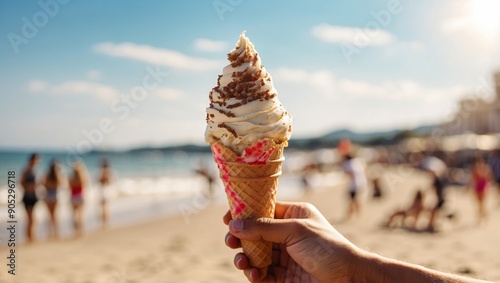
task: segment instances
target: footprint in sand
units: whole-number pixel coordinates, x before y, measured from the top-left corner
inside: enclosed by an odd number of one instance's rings
[[[148,267],[151,262],[154,262],[154,260],[150,258],[136,258],[138,259],[133,260],[131,265],[131,269],[136,270],[144,270]]]
[[[461,267],[456,270],[456,273],[466,275],[475,275],[476,273],[472,268],[465,266]]]
[[[231,263],[229,261],[225,260],[223,262],[222,260],[219,264],[219,268],[220,267],[224,269],[231,269],[233,268]]]
[[[185,236],[177,235],[178,236],[173,236],[170,241],[170,244],[167,249],[168,249],[169,252],[178,252],[185,251],[187,247],[187,244],[188,240]]]
[[[102,266],[101,265],[101,270],[105,271],[114,270],[115,268],[112,264],[106,263]]]

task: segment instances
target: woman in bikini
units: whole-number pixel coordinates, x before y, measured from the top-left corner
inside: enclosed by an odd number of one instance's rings
[[[59,236],[58,230],[58,224],[56,216],[57,198],[58,189],[61,185],[62,181],[59,163],[55,160],[53,160],[50,165],[49,170],[45,178],[44,183],[46,194],[44,200],[47,206],[49,213],[50,220],[49,225],[49,236],[57,240]]]
[[[487,218],[487,213],[485,205],[485,198],[487,191],[488,185],[491,179],[492,174],[490,169],[485,162],[483,158],[477,157],[474,162],[471,169],[471,177],[470,181],[469,188],[473,190],[475,194],[478,206],[478,224],[481,225]]]
[[[76,238],[83,234],[83,209],[84,197],[83,199],[84,190],[88,183],[88,179],[84,165],[80,162],[76,162],[73,166],[73,170],[72,175],[69,180],[69,184],[71,192],[71,202],[73,210],[73,221]]]
[[[113,175],[111,169],[107,160],[103,159],[101,163],[101,167],[100,169],[98,181],[100,185],[100,193],[101,215],[101,219],[102,227],[104,228],[108,226],[109,219],[108,200],[108,192],[109,186],[112,181]]]
[[[38,200],[36,193],[36,189],[37,185],[36,181],[35,168],[39,161],[39,154],[33,153],[30,157],[28,163],[21,176],[20,183],[24,190],[22,201],[25,207],[27,215],[27,219],[26,236],[28,242],[34,241],[34,234],[33,232],[35,224],[35,220],[33,214],[33,210],[35,205]]]

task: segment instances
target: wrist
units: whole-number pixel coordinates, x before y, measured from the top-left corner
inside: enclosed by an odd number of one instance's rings
[[[375,254],[358,249],[356,262],[353,266],[354,269],[352,273],[352,278],[351,282],[359,283],[368,282],[381,282],[373,280],[379,277],[381,271],[382,261],[381,257]]]

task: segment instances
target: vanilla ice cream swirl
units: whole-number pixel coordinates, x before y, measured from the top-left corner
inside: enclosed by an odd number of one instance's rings
[[[218,76],[217,85],[210,91],[210,106],[206,109],[207,115],[207,124],[205,134],[205,138],[208,143],[219,142],[239,153],[258,140],[266,138],[272,139],[277,143],[287,143],[291,135],[292,129],[292,118],[279,101],[277,92],[273,85],[272,78],[261,63],[259,56],[252,44],[243,31],[235,47],[228,55],[229,65],[223,68],[223,74]]]

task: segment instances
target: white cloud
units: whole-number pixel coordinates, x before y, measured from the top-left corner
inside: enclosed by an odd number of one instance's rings
[[[377,96],[381,97],[386,93],[386,89],[380,85],[375,85],[371,83],[363,81],[350,79],[341,79],[337,82],[339,87],[338,89],[339,93],[351,94],[362,96]]]
[[[49,84],[47,82],[40,80],[33,80],[28,83],[28,91],[33,92],[38,92],[46,90]]]
[[[191,57],[180,52],[172,50],[158,48],[147,45],[141,45],[128,42],[117,44],[109,42],[96,44],[93,51],[115,57],[121,57],[140,61],[157,65],[161,65],[180,70],[195,71],[202,71],[215,69],[219,69],[224,63],[218,60],[207,59]]]
[[[105,102],[109,102],[117,98],[121,94],[118,90],[110,86],[94,82],[84,81],[69,81],[58,84],[51,84],[48,82],[41,80],[32,80],[28,82],[27,89],[31,92],[40,92],[44,91],[49,94],[54,95],[86,95]],[[97,78],[98,74],[100,77],[100,72],[94,70],[87,72],[87,77]]]
[[[437,101],[441,99],[448,99],[456,98],[464,92],[466,88],[460,86],[438,87],[428,87],[411,80],[398,80],[386,81],[376,84],[361,80],[346,78],[337,78],[331,71],[325,70],[321,70],[313,72],[308,72],[302,69],[290,68],[280,68],[272,71],[273,79],[277,82],[283,82],[301,84],[305,85],[328,97],[351,95],[363,97],[375,97],[392,100],[399,100],[411,98],[414,99],[422,99],[429,103]]]
[[[208,52],[217,52],[226,51],[227,49],[227,43],[224,41],[216,41],[208,39],[202,38],[200,38],[195,40],[194,44],[195,48],[201,51]]]
[[[177,100],[183,97],[185,94],[183,91],[178,89],[165,87],[161,87],[157,89],[151,94],[154,96],[159,97],[166,100]]]
[[[101,79],[102,77],[102,72],[101,72],[98,70],[89,70],[86,75],[87,79],[91,80],[92,81],[97,81]]]
[[[102,101],[109,102],[119,97],[120,92],[114,88],[106,85],[91,82],[83,81],[69,81],[59,85],[55,85],[50,88],[50,92],[54,94],[61,95],[74,95],[72,94],[81,95],[85,95],[92,96]]]
[[[446,20],[441,23],[441,30],[446,33],[453,33],[459,31],[464,28],[471,24],[471,19],[467,17],[458,17],[456,18],[451,18]]]
[[[369,46],[384,46],[386,54],[390,56],[401,54],[406,55],[405,52],[421,52],[425,50],[424,46],[421,42],[415,41],[400,41],[393,34],[386,30],[380,29],[367,29],[330,25],[325,23],[313,27],[311,31],[313,36],[327,43],[340,44],[345,44],[359,48],[363,48]],[[349,61],[351,55],[344,53],[348,58]],[[348,52],[344,49],[343,52]]]
[[[303,84],[313,88],[317,91],[324,94],[333,94],[335,87],[335,78],[332,72],[326,70],[322,70],[315,72],[310,73],[302,69],[290,68],[280,68],[272,71],[273,76],[272,76],[275,81],[280,82]]]
[[[333,128],[345,127],[363,130],[398,128],[421,125],[423,123],[436,123],[444,120],[457,101],[469,87],[465,87],[458,85],[448,85],[438,86],[430,85],[413,80],[402,79],[375,80],[352,77],[344,77],[327,69],[307,70],[299,68],[287,68],[269,69],[282,101],[287,109],[294,117],[294,137],[316,135],[320,135]]]
[[[351,27],[337,26],[324,23],[313,27],[311,31],[312,35],[321,40],[328,43],[345,44],[354,45],[358,47],[362,47],[370,45],[386,45],[395,41],[396,37],[386,30],[380,29],[366,29]]]

